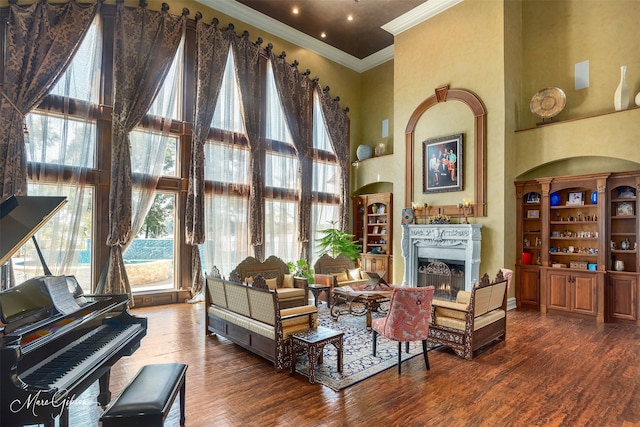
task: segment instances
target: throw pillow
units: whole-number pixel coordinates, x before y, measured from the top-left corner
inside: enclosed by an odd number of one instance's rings
[[[245,278],[244,282],[247,284],[252,284],[253,282],[253,277],[251,276],[249,276]]]
[[[353,280],[357,280],[361,279],[360,270],[360,268],[355,268],[357,269],[350,269],[349,271],[349,275],[352,281]]]
[[[293,274],[285,274],[284,276],[282,288],[293,288],[294,286],[294,278]]]
[[[344,272],[336,273],[335,274],[336,278],[339,283],[349,281],[349,278],[346,271],[342,271]]]
[[[268,285],[269,290],[275,290],[277,287],[277,278],[269,278],[271,279],[266,279],[267,287]]]

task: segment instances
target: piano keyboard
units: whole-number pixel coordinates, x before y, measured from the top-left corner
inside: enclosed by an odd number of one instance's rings
[[[139,324],[130,324],[123,327],[119,325],[102,325],[48,357],[24,372],[20,377],[26,384],[47,389],[56,388],[63,391],[68,385],[72,384],[111,352],[127,342],[130,337],[143,327]]]

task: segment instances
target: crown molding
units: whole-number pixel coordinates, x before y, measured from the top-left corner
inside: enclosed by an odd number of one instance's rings
[[[294,44],[317,54],[357,72],[361,73],[393,59],[393,45],[379,51],[363,59],[359,59],[282,23],[233,0],[196,0],[196,2],[272,34]],[[395,35],[396,28],[403,28],[398,33],[403,31],[433,16],[462,1],[463,0],[428,0],[428,1],[381,27],[385,30]],[[387,27],[392,25],[393,30]],[[421,11],[425,9],[429,11]]]
[[[463,1],[464,0],[429,0],[424,3],[384,25],[381,28],[395,36],[412,27],[431,18]]]

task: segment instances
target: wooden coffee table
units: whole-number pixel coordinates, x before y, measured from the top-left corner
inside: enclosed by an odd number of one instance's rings
[[[389,301],[391,295],[391,291],[372,290],[357,290],[345,285],[345,287],[334,287],[332,292],[333,304],[331,307],[331,315],[334,320],[338,319],[340,315],[347,314],[359,316],[360,315],[366,315],[366,327],[369,332],[371,329],[372,311],[376,311],[386,313],[381,307],[381,303]],[[363,309],[358,306],[354,307],[352,303],[362,303]]]
[[[296,359],[298,354],[307,353],[308,359],[309,381],[311,384],[315,383],[316,364],[323,364],[323,350],[325,345],[329,343],[334,345],[337,351],[337,368],[338,372],[342,372],[343,368],[343,339],[344,333],[321,326],[318,327],[304,331],[293,333],[291,336],[292,345],[291,354],[291,375],[295,375],[296,369]]]

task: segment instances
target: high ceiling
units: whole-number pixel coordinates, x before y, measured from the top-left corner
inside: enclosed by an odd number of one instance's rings
[[[237,2],[306,34],[356,58],[363,59],[393,44],[393,35],[380,27],[388,23],[427,1],[428,0],[236,0]],[[293,13],[294,6],[298,8],[298,14]],[[353,20],[348,20],[348,16],[352,16]],[[320,37],[323,32],[327,37]]]

